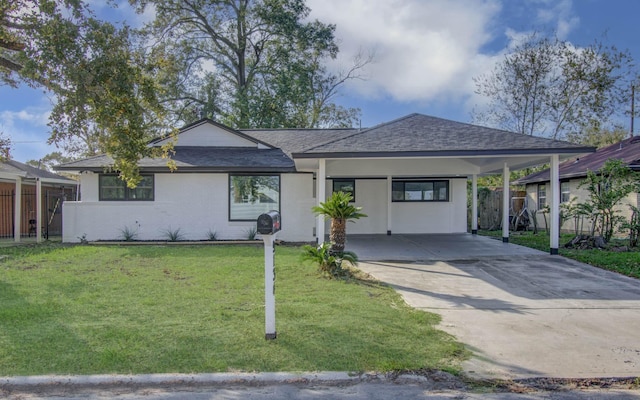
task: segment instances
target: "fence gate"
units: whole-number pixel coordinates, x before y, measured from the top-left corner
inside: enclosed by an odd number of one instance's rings
[[[45,238],[51,235],[60,235],[62,231],[62,223],[61,212],[65,194],[60,191],[47,191],[45,198],[44,209],[42,215],[43,220],[40,224],[42,234]],[[21,196],[21,223],[20,232],[22,237],[36,236],[38,227],[36,226],[37,212],[37,205],[35,188],[23,189]],[[0,238],[14,238],[15,214],[15,189],[0,191]]]
[[[49,237],[51,235],[62,235],[62,204],[72,193],[61,191],[47,190],[45,199],[46,203],[46,215],[43,212],[43,217],[46,216],[46,220],[44,222],[44,233],[45,237]]]
[[[4,190],[0,192],[0,238],[12,238],[14,233],[14,216],[15,204],[14,199],[15,195],[14,190]]]

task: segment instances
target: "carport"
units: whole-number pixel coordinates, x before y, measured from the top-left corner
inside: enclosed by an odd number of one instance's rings
[[[283,148],[288,146],[298,172],[309,172],[315,175],[316,202],[324,201],[329,193],[347,187],[354,195],[356,205],[361,206],[369,216],[352,229],[352,233],[393,235],[434,233],[441,234],[463,233],[467,231],[467,182],[471,180],[471,233],[477,233],[477,177],[490,174],[502,174],[503,180],[502,240],[507,243],[509,238],[510,171],[545,163],[550,163],[551,177],[549,192],[549,248],[551,254],[558,254],[560,189],[558,167],[560,160],[591,152],[596,149],[566,142],[525,135],[418,114],[413,114],[367,129],[350,132],[323,140],[318,135],[308,136],[309,143],[304,145],[304,135],[298,135],[296,145],[292,148],[289,142],[282,141]],[[325,219],[318,215],[315,230],[318,241],[322,240],[326,231]]]
[[[439,328],[451,334],[466,345],[475,355],[462,366],[469,377],[506,379],[540,377],[584,378],[640,376],[640,284],[637,280],[568,259],[486,237],[468,234],[452,235],[348,235],[347,249],[357,252],[362,258],[358,268],[393,287],[411,307],[440,314],[442,318]]]

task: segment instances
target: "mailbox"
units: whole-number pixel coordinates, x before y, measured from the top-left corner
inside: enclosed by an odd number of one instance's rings
[[[260,234],[274,234],[281,230],[280,212],[273,210],[266,213],[260,215],[257,220],[257,232]]]

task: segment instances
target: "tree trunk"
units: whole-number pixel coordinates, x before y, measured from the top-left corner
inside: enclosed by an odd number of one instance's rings
[[[339,253],[344,252],[346,240],[346,220],[341,218],[334,218],[331,222],[330,233],[331,251],[335,253]]]

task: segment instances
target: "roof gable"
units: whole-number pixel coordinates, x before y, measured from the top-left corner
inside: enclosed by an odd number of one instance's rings
[[[216,122],[209,119],[203,119],[180,129],[175,146],[186,147],[243,147],[266,148],[272,148],[269,145],[243,133]],[[152,142],[151,145],[158,146],[169,142],[172,138],[164,138]]]

